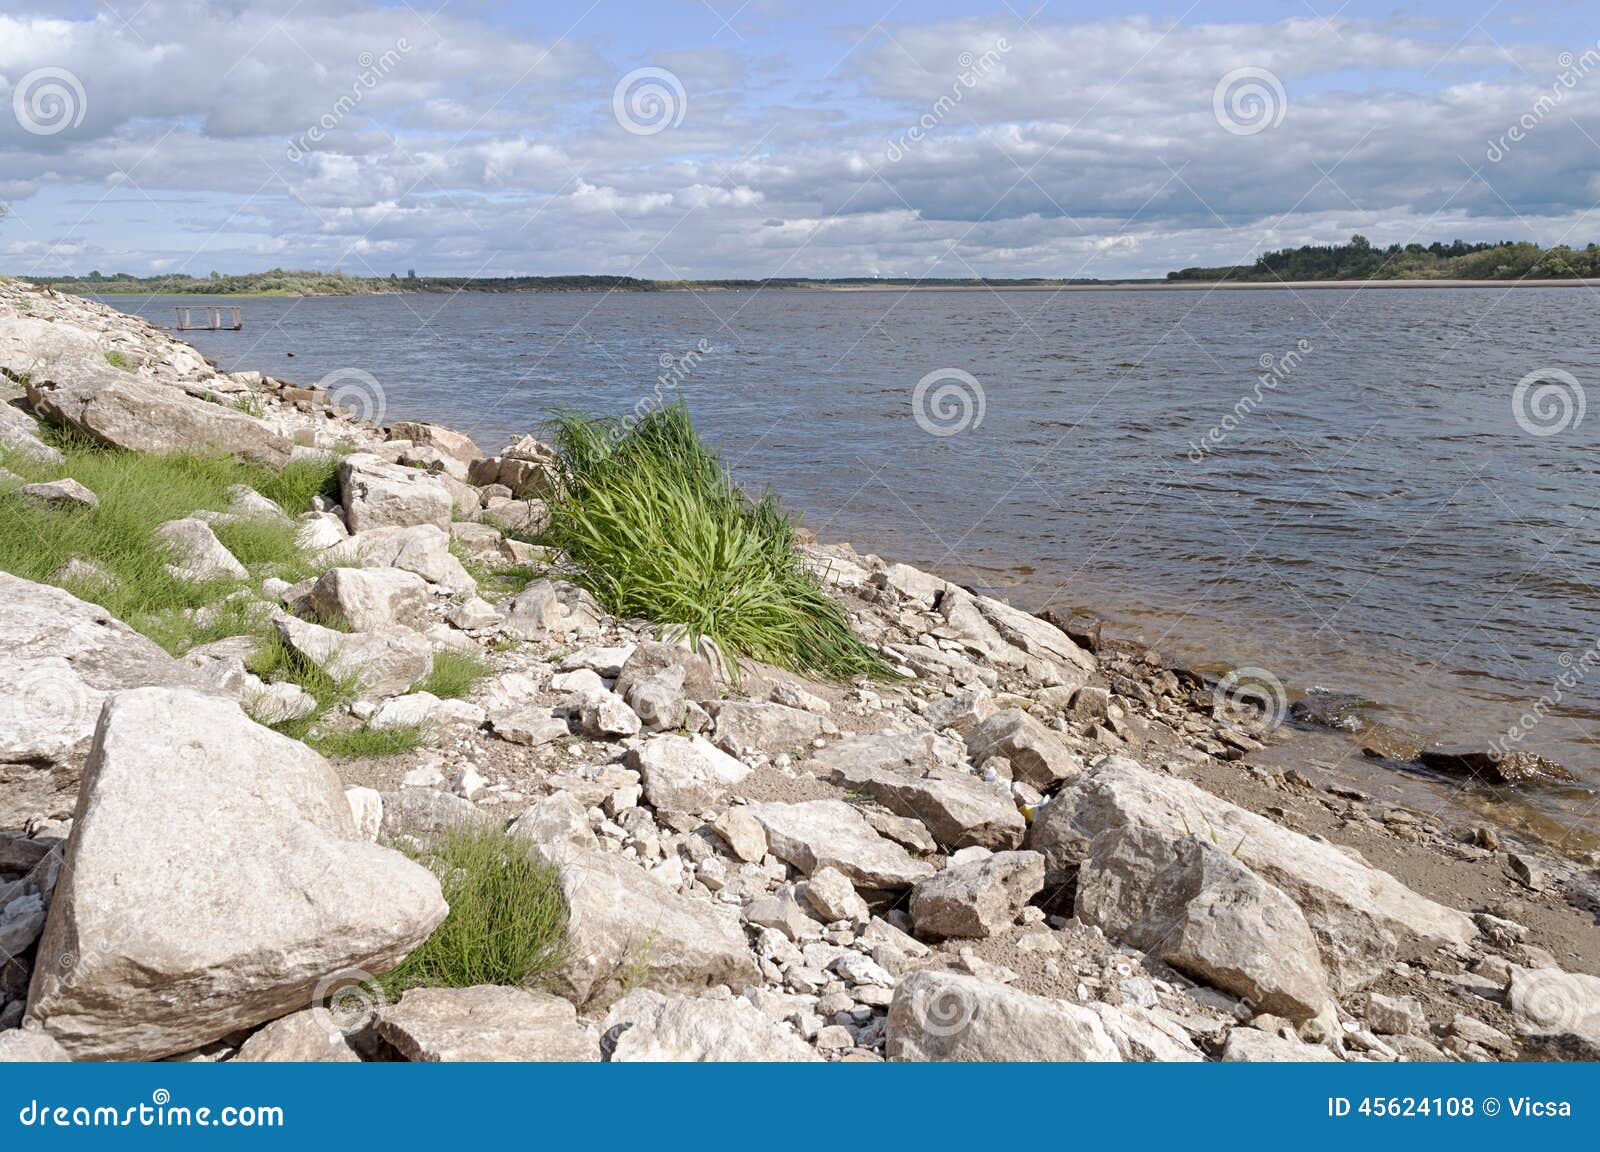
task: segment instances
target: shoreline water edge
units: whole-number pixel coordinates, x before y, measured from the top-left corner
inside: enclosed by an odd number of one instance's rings
[[[124,516],[133,474],[74,469],[92,455],[220,451],[258,480],[159,523],[159,580],[188,590],[172,617],[119,620],[99,604],[127,557],[48,553],[55,570],[0,576],[0,1060],[49,1059],[1477,1061],[1600,1059],[1600,852],[1568,844],[1563,855],[1504,826],[1392,801],[1298,762],[1288,716],[1338,730],[1342,701],[1297,701],[1250,668],[1207,677],[1074,615],[1032,615],[918,569],[800,532],[799,557],[893,677],[827,682],[682,642],[671,628],[612,615],[537,538],[568,465],[531,434],[488,454],[457,430],[425,421],[377,425],[370,376],[307,388],[252,372],[222,372],[182,340],[105,305],[0,279],[0,509],[82,541],[92,520]],[[566,926],[539,979],[523,987],[384,979],[450,923],[458,893],[436,860],[461,831],[508,839],[557,878]],[[1529,753],[1373,747],[1441,778],[1534,788],[1565,770]],[[273,479],[323,473],[315,492]]]

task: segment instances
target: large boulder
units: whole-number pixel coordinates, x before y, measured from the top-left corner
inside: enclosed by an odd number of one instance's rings
[[[0,633],[6,650],[0,656],[0,827],[20,826],[34,813],[69,812],[75,802],[82,764],[106,692],[145,685],[199,687],[199,675],[99,607],[51,585],[34,583],[0,571]]]
[[[526,435],[509,446],[499,455],[472,461],[469,466],[469,481],[480,488],[499,483],[508,488],[513,496],[520,498],[550,496],[558,490],[563,467],[559,454],[555,449]]]
[[[500,608],[506,629],[526,640],[573,639],[597,636],[605,613],[589,594],[576,586],[562,581],[539,580],[531,583],[516,595],[502,602]]]
[[[1289,897],[1218,846],[1196,836],[1178,840],[1138,827],[1104,832],[1093,840],[1089,858],[1080,866],[1075,909],[1080,920],[1104,930],[1108,936],[1156,956],[1179,971],[1251,1002],[1255,1009],[1300,1022],[1320,1014],[1331,1002],[1327,980],[1314,935],[1300,910]]]
[[[977,596],[950,585],[939,598],[939,611],[948,625],[968,647],[998,667],[1017,669],[1030,678],[1049,685],[1063,684],[1074,687],[1087,683],[1096,666],[1094,657],[1077,646],[1066,634],[1036,617],[991,598]]]
[[[82,600],[59,588],[0,572],[0,629],[6,655],[18,662],[50,658],[63,659],[87,686],[104,690],[155,685],[186,686],[195,683],[193,672],[168,655],[162,649],[110,615],[103,607]]]
[[[439,424],[402,421],[391,426],[389,432],[390,438],[408,440],[415,444],[428,446],[453,459],[465,468],[480,458],[482,454],[469,435]]]
[[[918,937],[928,941],[955,938],[982,939],[1004,931],[1013,925],[1024,906],[1042,889],[1044,881],[1044,859],[1039,853],[1028,851],[1009,851],[949,866],[913,887],[909,910]]]
[[[1044,792],[1076,777],[1082,770],[1082,759],[1039,721],[1021,709],[1009,708],[992,713],[965,736],[969,752],[976,763],[980,764],[992,757],[1003,757],[1011,763],[1015,777]]]
[[[681,673],[680,687],[683,695],[690,700],[699,701],[714,699],[717,694],[716,675],[710,663],[704,657],[681,646],[658,641],[646,640],[636,645],[620,670],[613,690],[626,699],[635,686],[653,679],[661,673],[676,670]]]
[[[395,568],[331,568],[313,584],[309,599],[311,609],[321,619],[330,623],[340,622],[357,631],[368,631],[396,625],[413,626],[420,623],[431,599],[427,581],[414,573]]]
[[[1021,845],[1027,823],[1006,791],[963,770],[942,764],[934,751],[935,739],[930,733],[885,733],[847,738],[817,753],[811,762],[814,771],[837,784],[855,791],[865,791],[895,814],[920,821],[944,848],[951,851],[975,845],[1001,851]]]
[[[192,397],[180,388],[144,379],[106,365],[102,359],[98,366],[91,361],[62,361],[30,371],[27,388],[31,408],[44,419],[68,426],[104,445],[131,450],[156,453],[212,451],[236,455],[275,468],[282,468],[291,458],[292,442],[258,418],[233,408]]]
[[[372,528],[351,536],[337,538],[320,557],[334,564],[367,568],[394,568],[412,572],[448,593],[474,593],[478,586],[458,558],[450,552],[451,535],[434,524],[418,524],[413,526]]]
[[[432,646],[424,636],[408,628],[394,627],[372,632],[346,633],[283,614],[273,618],[274,628],[285,644],[338,681],[351,680],[360,692],[383,696],[402,693],[431,672],[433,655]]]
[[[244,580],[250,573],[219,540],[209,523],[196,517],[185,517],[164,522],[155,529],[155,534],[170,551],[173,560],[166,569],[177,578],[198,582],[220,579]]]
[[[106,700],[96,729],[66,855],[30,989],[28,1013],[77,1058],[148,1059],[185,1051],[309,1005],[325,978],[340,972],[382,973],[425,940],[447,911],[434,875],[396,853],[359,839],[339,778],[316,752],[249,720],[236,704],[182,690],[150,688],[116,693]]]
[[[1529,968],[1513,965],[1507,992],[1507,1001],[1523,1034],[1536,1039],[1533,1046],[1542,1056],[1592,1061],[1600,1059],[1600,978],[1553,968]]]
[[[820,1060],[815,1051],[796,1034],[775,1021],[745,998],[667,997],[646,988],[632,992],[612,1007],[604,1023],[605,1037],[612,1045],[611,1062],[810,1062]]]
[[[66,459],[60,451],[44,443],[41,437],[41,429],[37,421],[10,403],[0,402],[0,446],[24,456],[40,464],[59,465]]]
[[[627,753],[627,764],[641,774],[645,799],[655,808],[696,813],[714,805],[726,795],[727,789],[750,775],[751,769],[699,736],[660,735],[646,741]]]
[[[350,1063],[360,1060],[333,1014],[323,1006],[299,1011],[270,1023],[247,1039],[232,1060],[239,1062]]]
[[[886,1034],[886,1054],[891,1060],[987,1062],[1016,1061],[1119,1062],[1122,1055],[1096,1012],[1065,1001],[1038,996],[962,974],[930,970],[915,972],[898,981],[889,1009]]]
[[[840,800],[816,800],[797,803],[768,802],[749,805],[743,810],[757,820],[765,831],[771,853],[809,875],[828,866],[844,874],[853,884],[867,889],[886,890],[906,888],[934,872],[933,865],[912,856],[902,846],[878,834],[855,808]]]
[[[876,776],[919,777],[941,763],[936,750],[936,739],[930,732],[885,731],[846,737],[816,752],[809,761],[811,772],[846,788],[861,789]]]
[[[1230,1032],[1221,1056],[1222,1062],[1263,1062],[1282,1063],[1305,1062],[1339,1062],[1339,1057],[1326,1047],[1288,1039],[1249,1027],[1236,1027]]]
[[[579,846],[570,837],[555,841],[540,839],[533,844],[536,857],[560,868],[562,890],[569,907],[567,949],[561,968],[552,974],[551,989],[579,1005],[606,1004],[634,985],[690,994],[723,984],[738,990],[761,979],[734,911],[682,895],[622,856]],[[538,829],[518,830],[532,837]]]
[[[405,992],[398,1003],[379,1010],[377,1034],[410,1062],[578,1062],[599,1060],[598,1041],[577,1021],[574,1006],[568,1001],[546,993],[505,986],[483,985],[465,988],[416,988]]]
[[[396,464],[369,453],[355,453],[341,460],[338,475],[346,521],[353,534],[380,527],[405,527],[429,523],[447,533],[452,518],[454,500],[448,487],[430,473]]]
[[[1149,771],[1125,757],[1109,757],[1042,808],[1029,831],[1028,846],[1045,854],[1048,886],[1071,884],[1099,834],[1133,828],[1151,833],[1138,842],[1152,847],[1149,854],[1124,865],[1129,882],[1147,890],[1178,855],[1178,843],[1201,829],[1257,876],[1283,891],[1300,908],[1315,938],[1335,994],[1352,991],[1373,980],[1397,958],[1425,956],[1441,946],[1467,944],[1478,932],[1468,916],[1418,895],[1384,872],[1374,869],[1327,843],[1316,841],[1247,811],[1180,779]]]
[[[807,748],[811,741],[823,733],[825,723],[822,717],[808,711],[773,703],[746,701],[727,701],[714,704],[712,713],[716,719],[715,742],[733,756],[746,756],[758,752],[768,756],[794,752]]]

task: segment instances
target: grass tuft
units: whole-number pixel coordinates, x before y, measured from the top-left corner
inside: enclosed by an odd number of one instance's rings
[[[888,679],[895,673],[856,637],[842,608],[828,596],[798,555],[792,524],[770,491],[754,501],[733,482],[716,455],[702,444],[681,402],[648,415],[630,426],[616,420],[563,411],[551,423],[550,432],[569,471],[563,491],[550,502],[552,520],[542,540],[562,550],[575,569],[575,578],[616,615],[682,627],[693,638],[707,637],[727,656],[747,656],[795,671],[839,680],[862,674]]]
[[[378,982],[391,1002],[412,987],[468,987],[485,984],[525,987],[534,985],[565,958],[569,910],[560,888],[559,870],[533,860],[527,842],[498,830],[457,830],[448,833],[430,852],[417,857],[438,875],[450,913],[427,941]]]
[[[356,677],[335,678],[290,646],[275,629],[268,629],[248,664],[249,670],[266,682],[293,682],[316,699],[317,709],[307,716],[281,722],[272,726],[278,731],[297,739],[306,739],[314,724],[330,709],[353,698],[356,693]]]
[[[312,729],[302,738],[304,743],[326,756],[337,759],[378,758],[402,754],[414,750],[421,745],[423,735],[421,727],[411,726],[377,729],[364,726],[345,729]]]
[[[446,649],[434,653],[431,673],[412,687],[413,692],[428,692],[441,699],[464,699],[479,681],[492,672],[491,666],[474,652]]]

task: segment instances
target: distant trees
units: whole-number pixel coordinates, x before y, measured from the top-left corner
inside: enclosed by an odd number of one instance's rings
[[[1391,279],[1466,279],[1470,280],[1600,278],[1600,246],[1593,244],[1578,250],[1563,245],[1545,249],[1534,243],[1510,241],[1470,243],[1457,239],[1449,243],[1392,245],[1382,249],[1373,247],[1366,237],[1356,234],[1345,245],[1291,247],[1261,255],[1253,265],[1189,268],[1167,274],[1168,281],[1270,281]]]

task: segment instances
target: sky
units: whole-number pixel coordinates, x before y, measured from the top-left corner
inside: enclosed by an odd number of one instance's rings
[[[1584,245],[1600,237],[1600,5],[1572,0],[1146,2],[659,0],[653,3],[309,0],[103,0],[99,3],[5,0],[0,37],[0,266],[11,274],[248,272],[272,267],[334,269],[357,275],[629,275],[663,279],[767,276],[1152,277],[1183,266],[1248,262],[1263,251],[1365,235],[1375,243],[1516,239]]]

